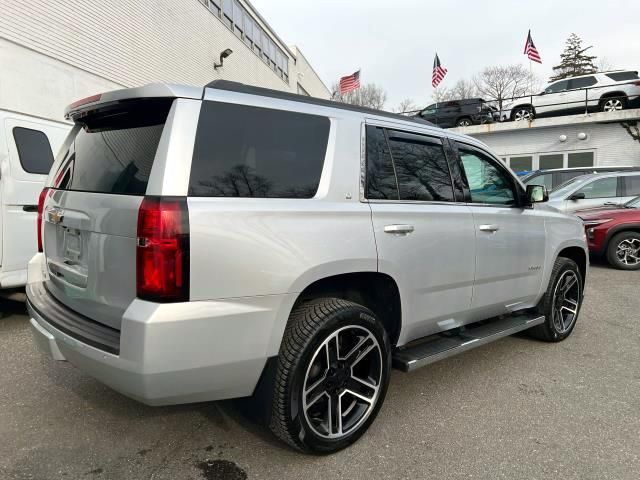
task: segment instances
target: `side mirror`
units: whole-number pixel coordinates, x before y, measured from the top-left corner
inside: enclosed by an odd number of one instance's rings
[[[541,91],[539,95],[545,95],[546,93],[546,91],[542,91],[542,93]]]
[[[526,195],[527,199],[530,204],[545,202],[549,200],[548,192],[546,187],[542,185],[527,185],[526,190]]]
[[[584,192],[577,192],[579,193],[575,193],[569,197],[569,200],[575,201],[587,198]]]

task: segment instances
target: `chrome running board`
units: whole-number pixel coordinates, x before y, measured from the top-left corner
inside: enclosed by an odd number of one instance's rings
[[[519,314],[514,316],[504,317],[469,325],[454,332],[445,332],[420,339],[402,347],[396,349],[393,355],[393,367],[403,371],[408,372],[446,358],[489,343],[502,338],[544,323],[546,317],[536,314]]]

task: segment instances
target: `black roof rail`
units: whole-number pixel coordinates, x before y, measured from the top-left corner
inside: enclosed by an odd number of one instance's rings
[[[205,85],[205,88],[209,88],[274,98],[278,99],[334,108],[351,111],[375,115],[422,124],[435,127],[434,124],[418,117],[410,117],[380,110],[329,100],[281,91],[248,85],[242,83],[225,80],[215,80]]]

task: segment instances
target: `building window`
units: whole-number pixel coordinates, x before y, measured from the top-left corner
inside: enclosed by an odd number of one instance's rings
[[[568,158],[567,165],[569,168],[578,167],[590,167],[594,165],[594,152],[576,152],[574,153],[568,153]]]
[[[539,154],[539,162],[538,169],[550,169],[563,168],[564,164],[564,156],[561,152],[557,154]]]
[[[260,58],[282,79],[289,84],[289,56],[276,44],[238,0],[198,0],[204,5],[216,16]]]
[[[521,156],[519,157],[510,157],[510,168],[516,173],[532,171],[533,167],[533,156]]]

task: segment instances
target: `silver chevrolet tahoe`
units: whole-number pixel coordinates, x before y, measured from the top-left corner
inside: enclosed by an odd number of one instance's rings
[[[588,269],[587,249],[581,221],[545,206],[546,190],[540,186],[524,187],[496,156],[475,139],[436,128],[422,121],[368,109],[218,80],[202,88],[157,84],[96,95],[70,105],[66,115],[76,123],[55,161],[39,203],[39,251],[28,266],[28,306],[36,342],[56,360],[65,360],[116,390],[151,406],[248,397],[267,412],[266,419],[275,435],[293,447],[308,452],[333,452],[355,442],[374,420],[384,400],[392,367],[406,372],[525,329],[537,338],[555,343],[568,337],[577,323]]]

